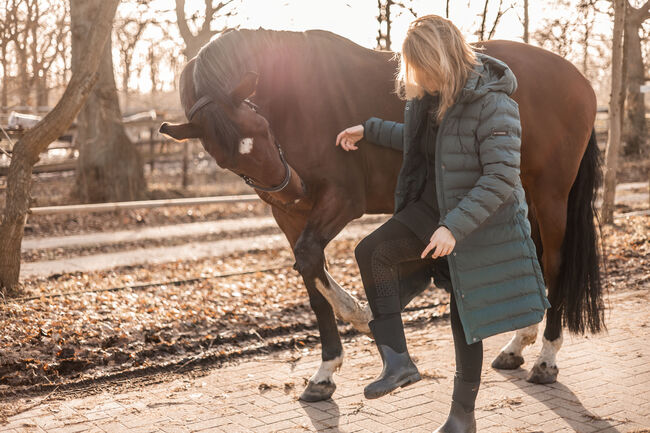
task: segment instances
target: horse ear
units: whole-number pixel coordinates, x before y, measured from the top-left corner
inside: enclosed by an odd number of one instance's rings
[[[233,103],[236,107],[240,105],[244,99],[248,98],[254,94],[256,90],[258,78],[258,74],[254,72],[250,71],[246,72],[235,89],[231,92],[230,96]]]
[[[190,123],[178,124],[170,124],[165,122],[160,126],[159,131],[161,133],[169,136],[179,141],[191,138],[200,138],[200,128]]]

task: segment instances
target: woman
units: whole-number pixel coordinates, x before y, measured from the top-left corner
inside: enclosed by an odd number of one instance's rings
[[[450,21],[431,14],[415,20],[410,26],[403,44],[396,90],[406,102],[404,124],[373,118],[342,131],[335,142],[347,151],[358,149],[356,143],[363,138],[377,145],[403,150],[403,161],[396,187],[394,216],[359,243],[355,253],[373,318],[369,324],[383,361],[383,369],[379,377],[364,389],[366,398],[379,398],[397,388],[420,380],[420,376],[408,353],[400,312],[415,290],[407,284],[422,274],[450,292],[451,324],[455,347],[456,367],[451,409],[447,420],[438,432],[476,432],[474,407],[480,381],[483,352],[481,340],[491,335],[524,327],[539,322],[550,305],[546,299],[544,282],[531,237],[524,191],[519,176],[521,129],[517,104],[509,96],[516,90],[516,78],[504,62],[473,50]]]

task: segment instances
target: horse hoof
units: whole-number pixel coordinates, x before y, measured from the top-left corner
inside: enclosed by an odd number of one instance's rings
[[[529,382],[539,384],[546,384],[555,383],[557,379],[558,374],[558,370],[557,366],[547,366],[546,363],[542,363],[534,366],[529,373],[527,380]]]
[[[512,370],[519,368],[524,362],[523,357],[512,353],[501,352],[493,361],[491,365],[493,369]]]
[[[333,382],[329,382],[315,383],[310,380],[307,386],[299,398],[301,400],[307,402],[315,402],[329,399],[333,394],[337,386]]]

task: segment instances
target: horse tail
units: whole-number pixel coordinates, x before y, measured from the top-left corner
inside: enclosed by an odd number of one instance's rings
[[[595,198],[602,181],[601,160],[594,129],[581,161],[578,173],[570,192],[568,201],[566,230],[561,250],[561,264],[558,277],[556,296],[562,309],[563,322],[572,333],[584,333],[586,329],[593,333],[605,329],[604,314],[603,290],[600,271],[601,255],[599,238],[600,226],[595,207]]]

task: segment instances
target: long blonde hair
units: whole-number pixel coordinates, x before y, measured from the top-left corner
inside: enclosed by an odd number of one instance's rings
[[[410,25],[403,43],[399,62],[400,66],[395,81],[395,90],[399,97],[403,99],[422,98],[426,92],[432,93],[432,89],[427,89],[415,81],[415,73],[437,83],[437,89],[440,99],[436,120],[440,122],[448,108],[452,106],[478,61],[474,50],[465,40],[459,29],[451,21],[436,15],[427,15],[414,20]]]

